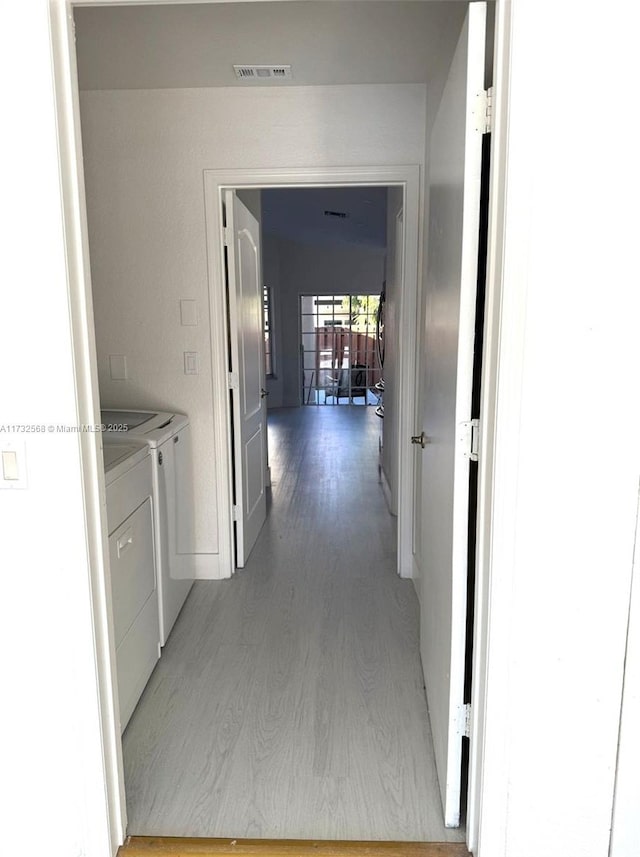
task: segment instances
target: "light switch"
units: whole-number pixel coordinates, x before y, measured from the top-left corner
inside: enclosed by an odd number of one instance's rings
[[[0,449],[0,489],[27,489],[26,457],[26,451],[24,442],[16,441],[10,441],[4,440],[0,435],[0,442],[4,448]]]
[[[198,352],[184,352],[184,375],[195,375],[199,374],[198,357]]]
[[[180,310],[181,326],[194,326],[198,324],[197,309],[197,302],[194,300],[188,300],[180,300]]]
[[[128,376],[127,369],[127,360],[125,355],[109,355],[110,376],[112,380],[127,380]]]
[[[19,480],[18,462],[17,453],[14,451],[2,451],[2,460],[3,476],[4,480]]]

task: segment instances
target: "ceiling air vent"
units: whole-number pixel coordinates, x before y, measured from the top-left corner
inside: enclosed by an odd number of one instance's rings
[[[278,80],[289,80],[292,78],[291,65],[235,65],[233,66],[237,79],[246,82],[274,82]]]

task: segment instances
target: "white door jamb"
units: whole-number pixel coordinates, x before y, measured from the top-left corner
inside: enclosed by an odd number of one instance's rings
[[[226,351],[227,311],[225,296],[224,245],[224,230],[222,222],[222,197],[224,190],[261,189],[275,187],[385,186],[398,185],[404,188],[405,226],[403,280],[400,301],[400,327],[402,332],[398,365],[400,382],[399,402],[398,471],[398,572],[403,578],[412,576],[412,549],[413,453],[408,439],[413,432],[415,401],[414,380],[416,376],[417,328],[420,210],[420,167],[415,165],[399,166],[234,170],[205,170],[205,202],[207,229],[208,268],[212,340],[212,374],[214,381],[214,410],[216,422],[216,457],[220,465],[220,489],[223,493],[219,505],[221,544],[226,556],[233,557],[232,485],[232,454],[229,433],[231,415],[229,406]]]

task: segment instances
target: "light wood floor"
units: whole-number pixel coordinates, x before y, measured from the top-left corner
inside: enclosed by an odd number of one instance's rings
[[[377,476],[378,421],[370,407],[328,407],[275,411],[269,419],[273,496],[269,516],[246,568],[229,581],[196,583],[126,731],[123,740],[130,835],[371,840],[462,841],[464,833],[443,828],[419,655],[418,605],[412,582],[399,579],[395,571],[395,520],[388,514]]]

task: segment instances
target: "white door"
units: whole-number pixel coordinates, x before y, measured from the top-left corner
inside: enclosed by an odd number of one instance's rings
[[[474,114],[476,95],[483,90],[486,4],[472,3],[463,27],[434,124],[430,152],[427,283],[425,296],[423,426],[425,446],[416,445],[416,455],[421,456],[421,518],[418,529],[421,582],[421,652],[437,768],[446,826],[459,826],[462,749],[464,722],[463,690],[464,686],[469,490],[468,425],[471,408],[480,199],[482,132],[476,126]]]
[[[232,401],[235,511],[236,523],[236,565],[240,568],[244,566],[266,517],[265,451],[266,447],[266,417],[263,330],[263,294],[259,223],[233,191],[225,191],[225,204],[231,352]]]

